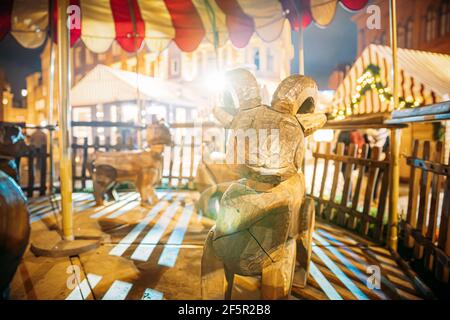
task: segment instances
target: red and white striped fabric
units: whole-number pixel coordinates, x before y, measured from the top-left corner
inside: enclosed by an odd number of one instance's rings
[[[181,50],[189,52],[195,50],[204,38],[217,46],[221,46],[229,39],[237,48],[246,46],[251,36],[255,33],[266,42],[274,41],[281,35],[285,19],[289,20],[293,29],[298,29],[298,13],[301,12],[303,28],[308,26],[312,20],[324,26],[330,23],[333,18],[338,3],[350,10],[360,10],[367,4],[368,0],[162,0],[70,0],[71,5],[78,6],[81,18],[80,28],[71,28],[71,45],[81,39],[91,51],[99,53],[107,51],[113,41],[117,41],[124,50],[132,52],[140,49],[144,42],[151,51],[161,51],[173,40]],[[23,46],[29,48],[39,47],[45,42],[50,16],[57,19],[57,9],[49,16],[49,0],[5,0],[0,2],[0,40],[6,33],[11,32],[15,39]]]
[[[408,99],[422,101],[423,104],[428,105],[448,100],[450,96],[450,55],[442,54],[398,48],[399,78],[400,85],[399,92],[399,96]],[[380,75],[381,81],[386,88],[393,88],[393,80],[390,74],[392,67],[392,52],[390,47],[372,44],[367,47],[353,65],[336,91],[332,103],[332,109],[345,111],[351,104],[352,97],[357,93],[357,81],[363,74],[368,66],[372,64],[380,67]],[[376,90],[369,90],[364,96],[355,112],[357,114],[363,114],[389,112],[393,110],[393,104],[388,101],[381,101]]]

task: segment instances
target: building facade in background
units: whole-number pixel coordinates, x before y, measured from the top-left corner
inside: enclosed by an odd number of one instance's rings
[[[450,54],[450,0],[397,0],[397,9],[398,47],[446,54]],[[390,45],[389,4],[389,0],[374,0],[371,4],[379,6],[381,13],[381,29],[368,29],[367,22],[370,14],[363,10],[355,14],[352,18],[357,27],[357,56],[359,56],[368,45],[373,44]],[[330,76],[329,81],[329,88],[335,90],[344,78],[351,65],[339,65]]]
[[[118,43],[114,41],[108,52],[96,54],[88,50],[80,40],[72,49],[72,85],[76,84],[90,71],[98,64],[103,64],[117,69],[134,72],[159,79],[177,82],[197,90],[194,92],[202,92],[199,87],[208,85],[208,81],[213,74],[222,72],[228,69],[238,67],[246,67],[252,69],[261,81],[268,96],[275,89],[277,84],[290,73],[290,61],[293,56],[293,51],[288,23],[287,21],[283,31],[283,36],[271,43],[265,43],[259,37],[254,36],[246,47],[241,49],[235,47],[229,42],[216,50],[213,45],[205,40],[193,53],[181,52],[175,44],[171,43],[166,49],[159,53],[149,52],[146,46],[137,53],[127,53],[120,47]],[[35,114],[28,120],[35,124],[47,123],[48,115],[48,107],[49,100],[48,93],[50,58],[50,44],[47,43],[41,55],[41,63],[42,71],[27,76],[27,88],[28,92],[27,103],[29,112]],[[97,120],[110,121],[122,121],[127,112],[116,107],[113,112],[103,110],[104,106],[90,106],[90,112],[80,110],[80,116],[75,115],[73,120],[84,121],[93,121]],[[174,118],[166,119],[170,122],[178,122],[191,121],[195,115],[190,112],[181,117],[172,112]],[[53,117],[57,117],[57,101],[58,84],[55,80]],[[207,87],[202,94],[207,94]],[[56,76],[58,71],[54,70]]]

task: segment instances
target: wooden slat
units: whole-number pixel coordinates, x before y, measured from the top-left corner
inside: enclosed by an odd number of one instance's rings
[[[384,161],[380,160],[367,159],[361,158],[351,157],[344,155],[331,154],[313,153],[313,156],[318,158],[331,160],[332,161],[338,161],[347,163],[347,162],[355,164],[369,165],[375,167],[384,167],[389,164],[389,162],[385,160]]]
[[[437,232],[438,210],[440,206],[439,202],[440,198],[440,193],[442,180],[442,176],[437,174],[432,174],[431,191],[431,197],[430,208],[428,218],[428,224],[426,232],[426,238],[432,242],[430,243],[435,243],[437,239]],[[434,269],[433,268],[433,258],[433,250],[429,246],[425,247],[424,258],[425,267],[430,270]],[[437,163],[443,163],[443,144],[441,141],[437,141],[435,146],[434,161]]]
[[[323,173],[322,178],[319,196],[322,200],[323,199],[325,187],[328,175],[328,171],[329,161],[327,158],[325,158],[324,163]],[[329,143],[328,142],[325,146],[325,154],[329,154],[331,150],[331,144]],[[319,203],[318,206],[318,211],[317,211],[319,215],[322,215],[322,204]]]
[[[369,222],[367,218],[370,214],[371,205],[372,201],[376,175],[378,170],[377,168],[370,166],[369,169],[368,177],[365,192],[362,220],[360,231],[361,234],[367,235],[369,230]],[[376,160],[380,160],[381,151],[379,147],[372,148],[371,159]]]
[[[431,181],[430,176],[426,170],[422,170],[421,174],[420,183],[419,206],[417,224],[417,229],[423,236],[426,231],[426,220],[428,208],[430,187]],[[423,246],[416,242],[414,246],[414,257],[420,260],[423,256]],[[430,160],[430,142],[425,140],[423,147],[423,160]]]
[[[193,181],[194,177],[194,172],[195,154],[195,137],[193,136],[191,136],[190,153],[190,165],[189,176],[189,180],[190,182]]]
[[[312,180],[312,184],[310,194],[313,195],[314,195],[315,185],[317,170],[318,163],[318,159],[319,158],[315,157],[314,158],[313,175]],[[321,149],[321,142],[318,142],[316,145],[316,153],[319,153]]]
[[[43,145],[42,147],[38,149],[38,155],[40,167],[40,178],[39,195],[41,196],[45,195],[46,191],[47,166],[47,145]]]
[[[346,163],[345,167],[344,178],[344,185],[340,205],[346,207],[347,207],[348,202],[352,185],[352,173],[354,169],[354,163]],[[356,157],[358,149],[356,144],[350,144],[347,151],[347,155],[351,157]],[[337,223],[340,225],[345,225],[345,214],[342,210],[338,210],[337,215]]]
[[[442,259],[438,259],[436,267],[436,277],[441,281],[445,282],[449,282],[449,273],[448,258],[450,255],[450,174],[446,178],[444,194],[440,225],[439,230],[438,247],[446,257],[442,257]],[[443,258],[447,258],[447,262],[446,259]]]
[[[81,178],[82,188],[85,189],[86,187],[86,174],[87,170],[88,150],[88,139],[89,138],[85,137],[83,139],[83,146],[82,159]]]
[[[184,152],[184,136],[181,136],[180,150],[180,154],[179,159],[180,160],[179,167],[179,173],[178,182],[178,186],[181,186],[182,184],[183,171],[183,166],[184,158],[183,160]]]
[[[173,169],[174,159],[174,151],[175,147],[173,144],[171,147],[166,149],[166,150],[170,150],[170,156],[169,154],[170,159],[169,166],[169,173],[168,186],[170,187],[172,184]]]
[[[389,188],[389,172],[388,168],[383,168],[380,172],[382,176],[381,181],[380,194],[379,192],[376,220],[376,225],[374,235],[374,239],[379,242],[383,241],[382,240],[383,230],[383,219],[385,214]]]
[[[338,160],[334,160],[334,171],[331,190],[330,195],[329,201],[334,202],[335,202],[336,192],[338,184],[340,174],[342,166],[342,162]],[[344,143],[338,143],[337,146],[336,155],[341,156],[344,154],[345,147]],[[324,211],[324,215],[328,220],[332,219],[331,215],[332,211],[332,207],[331,206],[327,206]]]
[[[105,151],[108,152],[110,150],[111,146],[111,140],[110,136],[106,136],[105,139]]]
[[[406,220],[407,223],[414,228],[416,227],[417,223],[417,200],[419,188],[419,184],[417,183],[419,178],[419,173],[417,169],[411,165],[410,170],[409,187],[408,204]],[[414,239],[410,234],[409,230],[405,230],[405,234],[404,243],[407,248],[412,248],[414,245]],[[415,158],[419,156],[419,147],[420,145],[418,140],[414,141],[412,156]]]
[[[362,184],[364,175],[365,167],[365,165],[361,164],[357,166],[358,174],[357,182],[356,182],[353,199],[352,200],[352,210],[356,210],[358,206],[361,189]],[[356,227],[356,219],[353,217],[349,217],[347,225],[348,228],[353,229]],[[366,159],[368,154],[368,145],[364,144],[362,148],[361,157],[362,159]]]

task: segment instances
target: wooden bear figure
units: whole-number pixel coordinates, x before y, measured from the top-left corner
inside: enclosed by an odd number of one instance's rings
[[[215,109],[215,115],[225,127],[230,129],[226,159],[224,164],[230,171],[239,175],[242,179],[229,183],[220,201],[220,206],[215,226],[211,229],[206,241],[202,261],[202,296],[209,299],[225,297],[222,284],[225,275],[227,282],[225,298],[231,298],[233,280],[235,274],[246,276],[262,276],[261,298],[266,299],[287,298],[292,285],[296,258],[300,262],[302,282],[306,282],[311,248],[311,242],[314,220],[314,208],[310,200],[305,201],[305,187],[304,176],[301,170],[304,156],[304,138],[326,123],[326,115],[313,113],[318,91],[315,81],[305,76],[293,75],[283,80],[275,92],[270,106],[262,105],[259,91],[259,87],[253,75],[244,69],[235,69],[226,75],[237,112],[234,116],[222,109]]]
[[[141,202],[143,205],[154,204],[158,200],[153,187],[160,179],[163,157],[164,146],[171,144],[171,137],[169,129],[161,122],[154,122],[147,130],[147,139],[150,149],[133,151],[103,152],[97,152],[91,166],[91,174],[93,178],[94,188],[94,195],[97,205],[102,205],[106,194],[111,199],[116,199],[114,188],[118,182],[126,181],[134,183],[141,197]]]

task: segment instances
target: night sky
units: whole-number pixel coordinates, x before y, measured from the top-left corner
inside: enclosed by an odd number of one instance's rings
[[[354,59],[356,54],[357,38],[357,34],[356,27],[350,18],[353,14],[338,6],[337,14],[332,24],[328,27],[323,29],[313,24],[306,29],[304,38],[305,52],[305,70],[306,74],[312,76],[318,81],[320,89],[326,89],[329,75],[336,65],[343,63],[351,63]],[[0,43],[0,68],[5,71],[8,79],[11,84],[16,98],[19,97],[21,89],[26,87],[25,80],[25,76],[36,71],[40,71],[40,54],[43,50],[43,46],[37,49],[26,49],[22,47],[8,34]],[[294,61],[295,65],[297,69],[297,56]],[[296,35],[292,36],[296,41]]]

